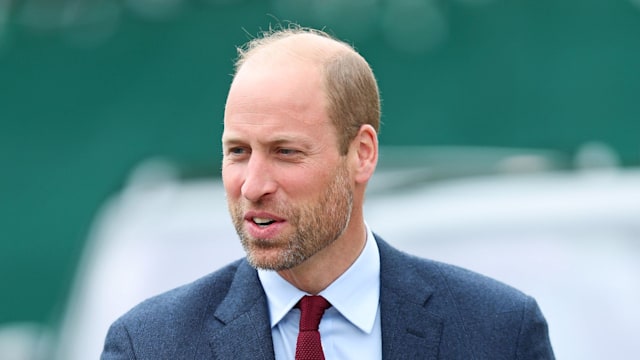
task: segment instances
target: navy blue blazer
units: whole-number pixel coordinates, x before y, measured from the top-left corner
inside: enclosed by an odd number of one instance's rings
[[[492,359],[554,359],[546,322],[534,299],[504,284],[473,272],[449,265],[412,256],[395,249],[376,236],[380,252],[381,268],[381,292],[380,297],[383,359]],[[249,265],[245,259],[241,259],[199,280],[144,301],[117,320],[109,329],[101,360],[130,359],[274,359],[274,355],[266,296],[259,281],[256,270]]]

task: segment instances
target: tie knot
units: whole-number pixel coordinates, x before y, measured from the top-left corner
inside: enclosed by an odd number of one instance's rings
[[[311,296],[306,295],[302,297],[297,306],[301,309],[300,329],[301,331],[318,330],[320,321],[326,309],[332,306],[324,297],[315,295]]]

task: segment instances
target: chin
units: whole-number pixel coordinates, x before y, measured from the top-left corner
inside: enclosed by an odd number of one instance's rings
[[[250,250],[247,254],[247,259],[252,266],[259,269],[270,270],[281,270],[283,267],[282,256],[278,250],[272,249],[254,249],[256,248]]]

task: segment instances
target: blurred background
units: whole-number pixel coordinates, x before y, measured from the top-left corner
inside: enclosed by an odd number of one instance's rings
[[[524,289],[539,299],[552,325],[559,318],[554,344],[561,354],[572,355],[592,342],[568,343],[563,335],[592,325],[576,314],[562,320],[572,303],[552,300],[583,301],[604,284],[625,294],[602,296],[597,323],[610,321],[607,312],[625,311],[627,318],[615,316],[610,329],[624,329],[626,335],[608,333],[620,343],[600,345],[618,348],[618,358],[625,358],[628,335],[639,335],[638,310],[630,310],[640,299],[638,262],[640,211],[640,119],[640,0],[193,0],[0,0],[0,353],[1,359],[95,358],[96,349],[70,349],[89,333],[70,316],[88,306],[86,274],[93,274],[102,248],[98,243],[118,234],[120,240],[138,238],[108,230],[134,223],[141,212],[182,209],[194,218],[183,220],[208,234],[195,247],[211,246],[211,263],[185,270],[188,260],[172,264],[188,274],[172,281],[178,284],[210,271],[241,254],[232,231],[225,240],[232,248],[215,243],[223,232],[201,225],[210,220],[229,231],[219,179],[223,108],[237,47],[264,29],[291,21],[325,30],[353,45],[367,58],[376,73],[383,98],[382,159],[368,206],[372,227],[399,247],[482,271]],[[121,302],[117,310],[104,310],[127,293],[109,288],[96,308],[108,322],[136,299]],[[111,275],[121,284],[141,270],[126,261]],[[413,220],[395,228],[380,210],[390,207],[400,199],[395,217]],[[554,270],[548,278],[508,270],[524,266]],[[184,201],[147,208],[168,191]],[[562,288],[579,283],[588,291],[562,295]],[[168,288],[169,283],[160,283],[138,296],[142,297]],[[491,244],[514,251],[496,254],[480,244]],[[596,350],[577,352],[582,360],[599,354]],[[409,211],[403,207],[411,199],[422,199]],[[76,334],[73,340],[65,340],[65,332]],[[549,278],[567,280],[549,285]],[[138,286],[153,282],[142,278]]]

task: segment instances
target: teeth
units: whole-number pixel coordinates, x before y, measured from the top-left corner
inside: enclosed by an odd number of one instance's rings
[[[266,225],[270,224],[274,222],[274,220],[266,218],[261,218],[255,217],[252,219],[256,224],[261,225]]]

